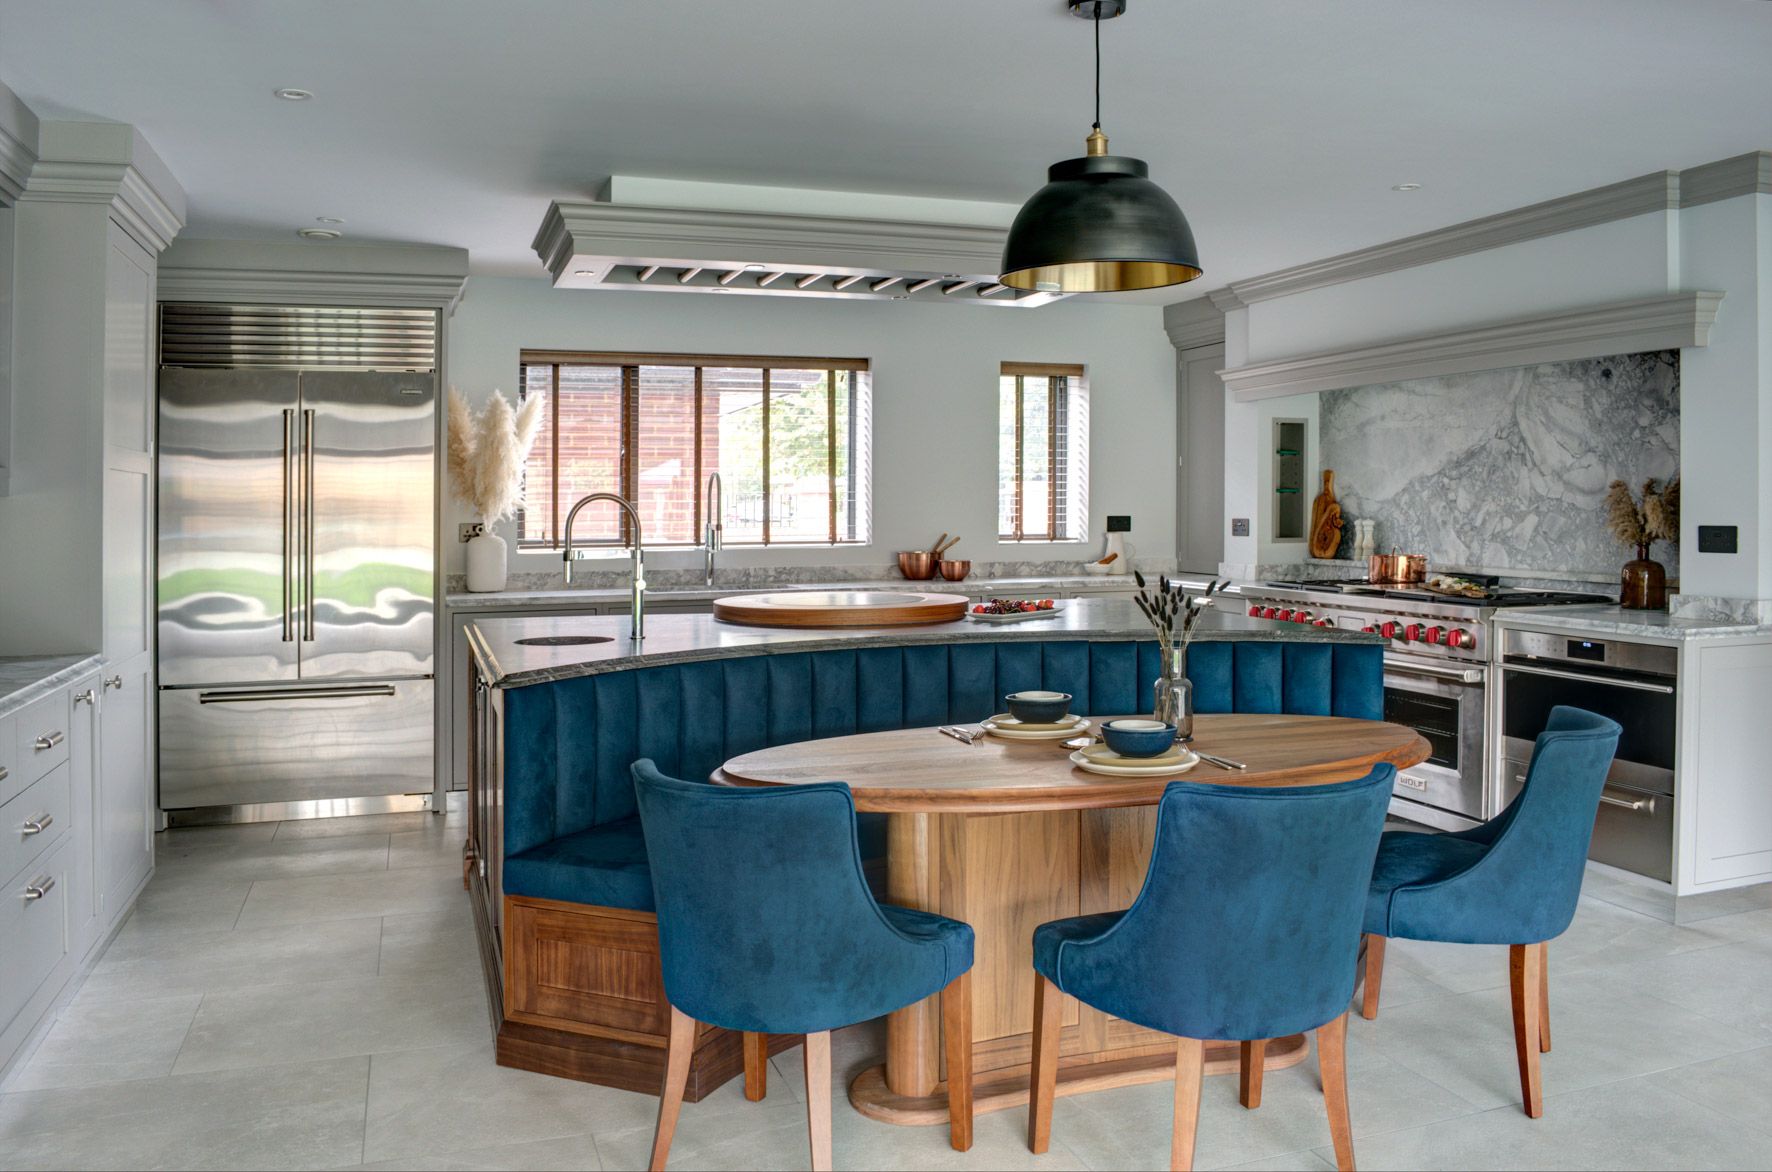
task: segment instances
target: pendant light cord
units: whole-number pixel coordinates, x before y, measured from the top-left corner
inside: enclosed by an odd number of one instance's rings
[[[1100,27],[1101,13],[1100,4],[1097,3],[1094,10],[1095,74],[1095,105],[1093,129],[1100,130],[1101,84],[1101,58]]]

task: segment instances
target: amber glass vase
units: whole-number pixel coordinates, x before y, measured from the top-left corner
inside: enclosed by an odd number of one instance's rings
[[[1661,564],[1649,558],[1649,548],[1647,544],[1638,546],[1636,559],[1626,563],[1622,568],[1620,607],[1628,609],[1653,610],[1666,609],[1666,590],[1665,569]]]

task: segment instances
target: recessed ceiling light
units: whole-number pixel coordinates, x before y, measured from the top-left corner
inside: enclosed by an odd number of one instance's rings
[[[322,224],[337,225],[343,224],[347,221],[341,218],[329,216],[318,216],[315,221]]]
[[[575,270],[573,275],[583,277],[589,277],[597,275],[595,270]]]
[[[744,270],[756,271],[760,271],[765,267],[761,264],[751,263],[743,266]]]
[[[342,233],[336,229],[324,228],[305,228],[298,230],[298,236],[311,240],[335,240],[341,237]]]
[[[1407,182],[1394,185],[1391,190],[1401,192],[1410,192],[1422,189],[1422,184],[1418,182]]]
[[[313,93],[304,89],[289,87],[273,90],[275,97],[288,101],[305,101],[313,98]]]

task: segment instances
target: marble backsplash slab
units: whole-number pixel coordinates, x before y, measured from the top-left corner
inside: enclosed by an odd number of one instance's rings
[[[1337,492],[1346,518],[1376,518],[1378,549],[1427,554],[1430,566],[1484,567],[1491,572],[1613,579],[1634,552],[1618,545],[1605,529],[1603,497],[1611,479],[1622,478],[1636,486],[1679,473],[1679,361],[1675,350],[1439,377],[1326,392],[1320,397],[1320,464],[1336,471]],[[1651,554],[1677,579],[1677,549],[1658,543]]]
[[[720,587],[743,590],[792,585],[892,581],[901,576],[895,563],[842,565],[718,566],[716,580]],[[592,569],[587,561],[575,564],[573,586],[567,587],[559,570],[513,572],[508,575],[507,591],[542,591],[558,589],[626,589],[630,580],[630,562],[626,557],[610,560],[607,568]],[[1081,576],[1084,572],[1080,561],[1025,561],[974,562],[968,581]],[[646,576],[649,590],[700,589],[706,584],[703,569],[648,569]],[[1139,558],[1136,567],[1147,575],[1176,572],[1175,563]],[[466,575],[446,575],[446,594],[466,591]],[[1106,576],[1103,583],[1118,580],[1119,576]]]

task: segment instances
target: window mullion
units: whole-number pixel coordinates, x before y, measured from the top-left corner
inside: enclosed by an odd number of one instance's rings
[[[837,500],[835,464],[836,456],[836,371],[827,370],[827,475],[828,497],[828,527],[830,544],[837,544]]]
[[[1013,483],[1014,515],[1013,538],[1018,541],[1023,540],[1025,535],[1024,466],[1025,420],[1024,385],[1022,376],[1015,375],[1015,396],[1014,479]]]
[[[1046,454],[1047,468],[1047,540],[1057,540],[1058,426],[1058,398],[1055,386],[1057,379],[1048,378],[1047,402],[1047,450]]]
[[[551,437],[550,483],[550,505],[548,543],[552,546],[557,546],[561,544],[560,489],[560,396],[561,368],[559,363],[554,363],[551,370],[552,386],[550,409],[552,422]]]
[[[702,516],[703,455],[702,433],[703,429],[703,368],[698,364],[694,369],[694,383],[692,417],[693,455],[692,500],[692,536],[705,534]]]
[[[771,411],[770,407],[771,389],[771,368],[764,367],[762,371],[761,465],[762,505],[761,530],[761,544],[768,546],[771,540],[771,510],[772,506],[771,463]]]

